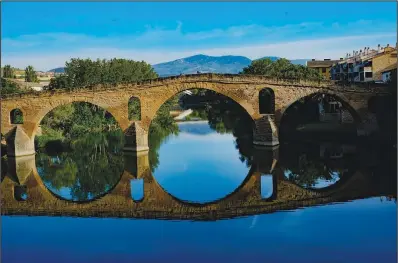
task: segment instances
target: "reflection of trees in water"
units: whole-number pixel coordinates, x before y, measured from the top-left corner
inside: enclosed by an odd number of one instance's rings
[[[218,133],[223,134],[227,133],[232,134],[235,138],[235,146],[239,151],[240,155],[240,159],[242,162],[246,162],[247,166],[251,165],[253,130],[253,121],[249,114],[237,103],[231,99],[221,94],[208,90],[197,90],[192,97],[187,95],[181,97],[181,103],[183,107],[187,100],[189,103],[189,107],[194,110],[196,116],[198,116],[203,119],[207,119],[210,127]]]
[[[70,188],[71,192],[71,199],[80,201],[92,199],[104,193],[118,183],[124,168],[123,153],[122,154],[123,140],[123,133],[119,131],[103,133],[90,133],[75,140],[71,141],[69,151],[58,153],[56,156],[50,155],[46,152],[39,152],[37,159],[37,164],[40,175],[45,184],[51,189],[60,191],[63,188]]]
[[[178,134],[179,130],[178,126],[169,113],[178,102],[181,104],[182,108],[189,108],[194,110],[191,116],[203,119],[207,119],[210,127],[218,133],[223,134],[231,132],[236,139],[235,146],[240,151],[240,160],[249,166],[251,158],[252,134],[252,119],[241,106],[229,98],[215,92],[207,90],[192,90],[193,96],[184,95],[180,96],[175,96],[160,107],[158,111],[156,117],[151,123],[149,135],[149,147],[150,149],[149,156],[152,172],[159,166],[159,156],[158,151],[161,145],[169,136]]]
[[[285,168],[285,177],[289,180],[304,187],[315,187],[320,180],[338,180],[345,176],[346,171],[351,171],[355,164],[355,160],[350,156],[345,156],[343,159],[333,160],[327,155],[323,158],[320,157],[320,147],[323,142],[313,142],[309,143],[287,143],[280,146],[280,165]]]
[[[159,156],[158,152],[161,145],[170,135],[174,135],[178,134],[179,130],[178,126],[174,120],[169,113],[173,106],[177,104],[178,99],[177,97],[173,97],[161,106],[158,111],[156,117],[152,120],[149,131],[149,142],[148,140],[149,148],[149,160],[151,167],[152,173],[158,167],[159,163]]]

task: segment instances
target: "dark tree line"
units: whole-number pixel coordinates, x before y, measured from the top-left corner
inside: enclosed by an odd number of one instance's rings
[[[306,66],[300,65],[296,65],[292,64],[289,60],[283,58],[273,61],[269,58],[265,58],[263,59],[255,60],[247,67],[245,67],[241,73],[246,74],[262,75],[270,77],[281,79],[288,79],[309,80],[318,81],[323,79],[322,74],[315,70]]]
[[[124,59],[98,60],[94,61],[89,59],[77,59],[75,58],[66,63],[65,74],[54,78],[50,82],[48,89],[52,90],[57,89],[71,89],[85,87],[98,84],[114,84],[128,82],[133,82],[157,78],[158,76],[150,64],[143,61],[137,61]]]

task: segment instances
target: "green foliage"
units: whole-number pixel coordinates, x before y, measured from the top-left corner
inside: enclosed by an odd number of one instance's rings
[[[155,117],[151,123],[149,133],[149,159],[151,166],[152,173],[158,166],[159,162],[159,158],[158,151],[161,145],[169,136],[173,135],[177,135],[179,131],[178,125],[170,115],[169,113],[172,108],[178,103],[178,98],[179,97],[175,96],[164,103],[159,109]]]
[[[59,76],[50,81],[49,90],[70,88],[70,89],[89,86],[97,84],[113,84],[129,82],[133,82],[157,78],[158,76],[152,67],[152,66],[143,61],[140,62],[132,60],[122,59],[100,60],[93,61],[89,59],[78,59],[74,58],[67,62],[66,61],[65,75]]]
[[[49,84],[48,87],[49,90],[62,89],[70,89],[72,86],[71,78],[68,78],[70,77],[63,75],[61,75],[51,79]]]
[[[25,81],[28,82],[39,82],[38,78],[34,69],[32,65],[31,67],[29,64],[29,66],[25,68]]]
[[[5,65],[3,69],[3,73],[2,77],[7,78],[13,78],[14,76],[14,69],[9,65]]]
[[[36,136],[35,139],[38,147],[41,148],[46,146],[48,142],[53,141],[59,140],[62,141],[66,138],[65,137],[62,130],[51,128],[46,126],[42,126],[42,134],[44,134],[40,136]]]
[[[62,191],[59,191],[63,188],[69,188],[71,196],[65,198],[76,201],[84,201],[93,199],[98,196],[105,193],[118,183],[124,167],[123,155],[121,150],[124,144],[123,139],[123,133],[120,131],[100,133],[89,133],[77,139],[71,141],[72,151],[64,151],[57,154],[51,154],[46,151],[40,151],[37,158],[41,178],[53,193],[61,195]]]
[[[8,80],[4,78],[1,78],[1,94],[6,95],[4,94],[22,93],[24,92],[17,84]]]
[[[272,77],[282,79],[290,79],[309,80],[318,81],[323,79],[323,76],[319,72],[315,70],[302,65],[296,65],[292,64],[289,60],[283,58],[273,61],[267,57],[263,59],[255,60],[247,67],[245,67],[241,73],[246,74],[263,75],[268,77]]]
[[[68,139],[76,138],[89,132],[102,131],[106,129],[108,125],[116,124],[116,120],[105,110],[93,104],[82,102],[75,102],[71,104],[60,106],[48,113],[42,120],[41,125],[43,128],[43,136],[49,136],[51,135],[46,133],[53,130],[62,131],[62,136]]]
[[[194,95],[182,97],[182,104],[183,108],[187,108],[186,103],[194,110],[190,116],[208,120],[210,128],[221,134],[232,133],[235,138],[236,147],[239,151],[241,161],[246,163],[249,167],[251,165],[252,141],[253,121],[246,111],[237,103],[229,98],[213,91],[202,89],[191,90]]]

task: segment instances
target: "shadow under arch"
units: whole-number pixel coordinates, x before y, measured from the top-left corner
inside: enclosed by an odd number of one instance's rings
[[[277,114],[279,114],[278,122],[279,124],[279,138],[284,135],[282,133],[287,121],[287,117],[286,117],[293,108],[301,104],[300,100],[304,100],[304,103],[308,103],[309,100],[321,99],[323,94],[341,103],[342,107],[348,111],[352,117],[357,130],[360,128],[360,124],[362,123],[362,119],[359,114],[350,104],[347,99],[342,96],[331,91],[325,90],[321,90],[302,97],[290,104]]]

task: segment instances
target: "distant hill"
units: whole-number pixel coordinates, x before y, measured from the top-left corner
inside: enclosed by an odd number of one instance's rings
[[[243,56],[209,56],[200,54],[189,57],[183,58],[168,62],[152,65],[154,69],[158,74],[161,77],[173,76],[183,74],[196,74],[198,71],[202,73],[217,73],[236,74],[242,71],[244,67],[246,67],[251,64],[252,60]],[[306,65],[306,61],[311,59],[296,59],[294,60],[290,60],[292,64]],[[48,72],[65,73],[65,68],[63,67],[52,69]],[[279,57],[273,56],[261,57],[264,58],[269,58],[274,61],[280,58]]]
[[[246,57],[242,56],[222,56],[218,57],[202,55],[193,56],[159,64],[152,65],[159,76],[164,77],[183,74],[194,74],[198,71],[202,73],[223,73],[236,74],[242,71],[244,67],[246,67],[251,64],[252,60]],[[290,60],[292,64],[306,65],[306,61],[311,59],[296,59],[294,60]],[[273,62],[280,58],[278,57],[272,56],[262,57],[265,58],[270,58]]]
[[[236,74],[240,72],[246,66],[250,65],[251,61],[250,59],[242,56],[219,56],[221,57],[208,56],[200,54],[193,56],[172,61],[153,65],[154,69],[159,75],[163,77],[167,76],[185,74],[195,74],[199,71],[202,73],[225,73]]]
[[[52,69],[47,72],[61,73],[64,73],[65,71],[65,67],[57,67],[59,68]]]
[[[296,59],[294,60],[290,60],[292,64],[301,65],[307,66],[306,65],[307,61],[309,61],[312,59]]]

